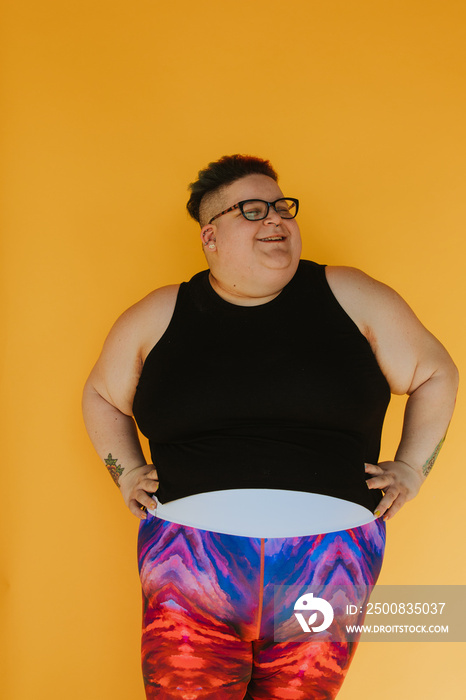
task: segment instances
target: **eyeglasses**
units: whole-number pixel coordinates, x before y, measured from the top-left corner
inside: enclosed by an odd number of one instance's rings
[[[211,224],[214,220],[229,212],[239,208],[244,218],[251,221],[256,221],[264,219],[268,216],[270,206],[272,206],[282,219],[293,219],[297,215],[299,206],[299,200],[294,198],[280,198],[271,203],[263,200],[253,199],[241,201],[218,214],[207,223]]]

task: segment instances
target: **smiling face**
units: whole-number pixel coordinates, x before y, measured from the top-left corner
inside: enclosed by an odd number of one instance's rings
[[[266,218],[258,221],[247,220],[238,209],[229,212],[202,227],[201,235],[207,260],[211,271],[211,283],[217,293],[228,301],[240,304],[254,304],[263,303],[277,295],[295,274],[301,254],[301,239],[297,219],[282,219],[271,206]],[[271,202],[284,196],[276,182],[268,176],[253,173],[222,189],[218,201],[216,197],[212,201],[215,210],[206,214],[210,218],[240,201],[248,199],[260,199]]]

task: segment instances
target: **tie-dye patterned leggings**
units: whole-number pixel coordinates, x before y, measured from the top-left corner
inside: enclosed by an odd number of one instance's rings
[[[337,696],[359,641],[347,641],[342,632],[339,641],[303,642],[275,642],[274,589],[278,586],[319,586],[323,596],[327,589],[354,586],[369,592],[379,576],[385,547],[386,524],[381,518],[351,529],[307,536],[280,538],[254,538],[218,533],[172,523],[149,515],[140,525],[138,548],[143,601],[142,665],[147,698],[161,700],[175,699],[192,700],[329,700]]]

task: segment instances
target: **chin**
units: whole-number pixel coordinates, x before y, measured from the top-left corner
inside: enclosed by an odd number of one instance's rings
[[[279,270],[282,269],[287,269],[293,266],[297,268],[300,258],[285,251],[276,250],[271,252],[271,254],[267,255],[264,264],[267,268]]]

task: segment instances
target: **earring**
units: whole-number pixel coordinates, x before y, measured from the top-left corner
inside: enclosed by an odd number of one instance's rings
[[[215,249],[216,245],[215,247],[215,243],[212,242],[208,244],[208,248],[211,249]]]

